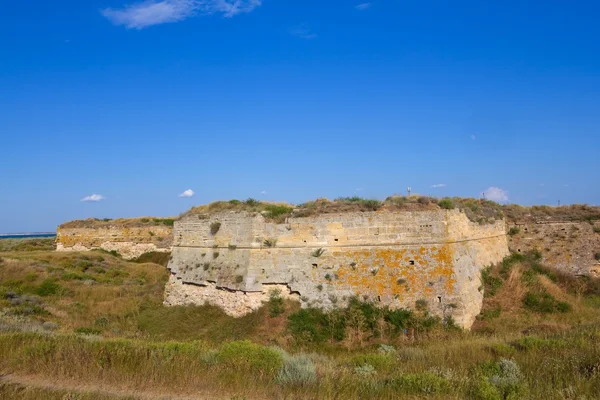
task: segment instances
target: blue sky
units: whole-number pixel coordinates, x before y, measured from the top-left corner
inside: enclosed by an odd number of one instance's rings
[[[600,3],[593,1],[447,1],[175,0],[137,2],[117,0],[26,0],[4,4],[0,18],[0,131],[3,154],[0,159],[0,232],[52,230],[63,221],[79,218],[178,214],[193,205],[220,199],[245,198],[299,202],[320,197],[359,196],[381,198],[412,186],[413,192],[441,196],[479,196],[485,190],[492,199],[524,204],[599,203],[600,137]],[[189,188],[195,195],[184,196]]]

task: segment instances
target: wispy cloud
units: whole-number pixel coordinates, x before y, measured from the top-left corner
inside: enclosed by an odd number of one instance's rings
[[[229,18],[241,13],[246,13],[251,11],[261,5],[262,0],[147,0],[141,2],[130,4],[118,9],[108,8],[101,10],[101,14],[108,19],[115,25],[122,25],[129,29],[142,29],[154,25],[169,23],[178,22],[199,14],[219,14]]]
[[[304,39],[315,39],[319,36],[317,34],[313,32],[311,28],[305,24],[302,24],[295,27],[292,27],[289,31],[290,34],[299,38]]]
[[[442,188],[448,185],[444,184],[446,183],[438,183],[440,184],[435,184],[430,187],[434,188]]]
[[[84,197],[84,198],[79,201],[83,202],[97,202],[107,199],[103,196],[98,194],[92,194],[92,195]]]
[[[368,2],[364,2],[366,3],[361,3],[356,5],[355,8],[360,11],[363,11],[371,7],[372,3]]]
[[[488,189],[484,191],[484,194],[486,199],[498,202],[504,202],[508,201],[508,192],[504,190],[497,187],[489,187]]]
[[[266,195],[267,193],[267,191],[265,190],[263,190],[259,193],[262,195]]]
[[[194,196],[195,194],[193,190],[192,189],[188,189],[179,195],[180,198],[190,198]]]

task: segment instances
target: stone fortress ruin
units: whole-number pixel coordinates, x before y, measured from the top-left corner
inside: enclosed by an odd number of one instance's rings
[[[458,325],[469,327],[480,310],[483,296],[480,278],[480,268],[502,260],[508,253],[504,220],[499,220],[491,224],[474,224],[458,209],[409,212],[372,211],[325,214],[308,217],[290,217],[282,223],[267,222],[261,214],[233,211],[226,211],[214,214],[188,214],[175,223],[172,256],[168,266],[172,274],[167,286],[165,303],[173,305],[209,303],[220,306],[229,314],[239,316],[258,308],[273,288],[282,290],[283,295],[297,298],[302,304],[327,308],[343,305],[353,296],[394,308],[414,308],[416,301],[426,301],[432,313],[442,316],[452,315]]]
[[[600,249],[600,228],[594,216],[600,213],[597,209],[586,210],[586,220],[563,222],[547,217],[535,220],[510,213],[508,223],[497,213],[484,217],[469,215],[468,209],[446,209],[433,204],[416,208],[334,209],[327,212],[306,213],[297,209],[279,218],[270,218],[269,212],[229,205],[241,203],[219,202],[229,206],[212,209],[210,205],[195,208],[175,221],[149,218],[108,221],[92,220],[70,222],[59,227],[57,234],[57,251],[101,249],[119,252],[125,258],[135,258],[148,251],[172,251],[168,267],[171,273],[165,289],[165,305],[216,305],[232,316],[240,316],[258,309],[269,297],[272,290],[278,290],[283,297],[296,299],[303,305],[328,309],[345,306],[352,297],[389,307],[414,309],[417,304],[425,305],[432,314],[442,317],[451,316],[458,325],[469,329],[481,309],[483,297],[481,269],[498,262],[512,251],[540,250],[550,266],[575,275],[593,275],[598,273],[598,261],[594,260],[594,248]]]

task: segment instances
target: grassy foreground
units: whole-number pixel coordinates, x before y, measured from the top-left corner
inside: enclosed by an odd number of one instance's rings
[[[153,263],[151,255],[136,264],[105,253],[55,253],[41,250],[0,252],[0,374],[56,382],[87,383],[75,391],[69,387],[41,387],[0,381],[0,398],[47,399],[197,398],[244,399],[395,399],[399,398],[474,399],[596,399],[600,390],[600,283],[563,276],[539,264],[539,254],[515,255],[483,272],[486,297],[483,310],[470,333],[454,328],[451,323],[428,318],[426,310],[413,313],[374,312],[369,304],[359,303],[334,315],[312,310],[299,311],[297,304],[281,302],[275,295],[264,308],[241,319],[230,318],[214,307],[162,307],[162,290],[168,275],[163,265]]]

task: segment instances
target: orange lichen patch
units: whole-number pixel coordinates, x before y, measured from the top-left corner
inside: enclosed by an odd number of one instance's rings
[[[349,251],[342,254],[346,258],[353,260],[354,266],[342,265],[337,272],[338,279],[331,284],[349,287],[358,293],[378,296],[387,301],[393,299],[405,297],[409,294],[413,297],[429,296],[433,294],[432,283],[437,282],[443,282],[446,294],[453,294],[455,282],[453,278],[452,250],[450,245],[444,245],[439,248],[428,248],[424,246],[413,249],[384,249]],[[414,265],[410,263],[414,260]]]

